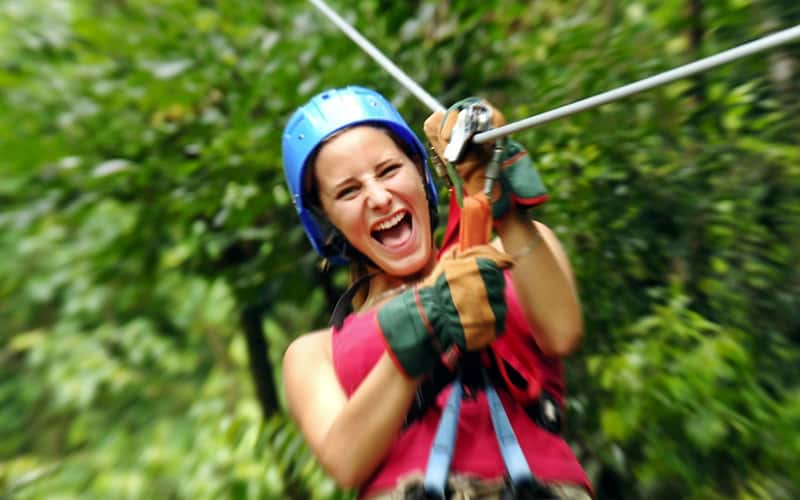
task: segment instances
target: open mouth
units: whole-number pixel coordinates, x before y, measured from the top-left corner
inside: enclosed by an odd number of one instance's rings
[[[381,244],[387,247],[396,247],[401,245],[407,241],[411,236],[412,232],[412,221],[410,213],[404,211],[399,213],[377,225],[371,232],[371,236]]]

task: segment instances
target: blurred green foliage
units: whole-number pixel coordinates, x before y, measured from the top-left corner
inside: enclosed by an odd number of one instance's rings
[[[0,498],[349,498],[320,471],[285,411],[279,386],[281,353],[293,337],[322,325],[346,278],[341,271],[321,272],[297,222],[282,177],[279,134],[291,110],[319,90],[352,83],[368,85],[390,96],[418,131],[428,112],[306,2],[143,0],[88,1],[1,0],[0,5],[0,377]],[[797,498],[800,494],[800,314],[800,77],[800,47],[794,44],[516,136],[532,151],[554,198],[535,215],[554,228],[568,249],[580,284],[587,325],[583,349],[567,361],[570,395],[569,439],[595,483],[599,498]],[[645,77],[800,22],[800,6],[785,0],[584,1],[390,2],[372,0],[332,5],[445,104],[474,93],[488,97],[513,120]]]

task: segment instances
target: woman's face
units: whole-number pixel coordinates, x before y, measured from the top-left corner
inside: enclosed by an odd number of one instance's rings
[[[329,219],[343,234],[352,245],[391,276],[407,276],[423,270],[433,259],[429,209],[422,178],[415,164],[395,143],[385,131],[369,126],[357,126],[335,136],[320,149],[314,165],[322,208]]]

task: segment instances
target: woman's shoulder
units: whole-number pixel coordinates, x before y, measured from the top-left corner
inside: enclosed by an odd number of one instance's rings
[[[332,328],[326,328],[301,335],[292,341],[285,352],[283,361],[285,366],[288,364],[308,365],[325,360],[331,361],[331,344]]]

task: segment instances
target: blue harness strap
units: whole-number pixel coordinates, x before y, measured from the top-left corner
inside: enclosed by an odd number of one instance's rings
[[[445,488],[454,450],[463,390],[459,373],[452,385],[451,392],[446,405],[440,418],[435,437],[429,456],[423,486],[426,494],[434,498],[445,498]]]
[[[515,434],[499,397],[484,371],[485,387],[492,422],[503,459],[512,484],[517,485],[534,482],[532,473]]]
[[[429,456],[423,485],[425,493],[431,498],[444,498],[448,475],[454,451],[463,390],[460,373],[453,383],[450,396],[441,416]],[[486,393],[492,422],[505,467],[513,485],[535,484],[537,483],[526,460],[499,396],[489,380],[488,376],[482,367]]]

